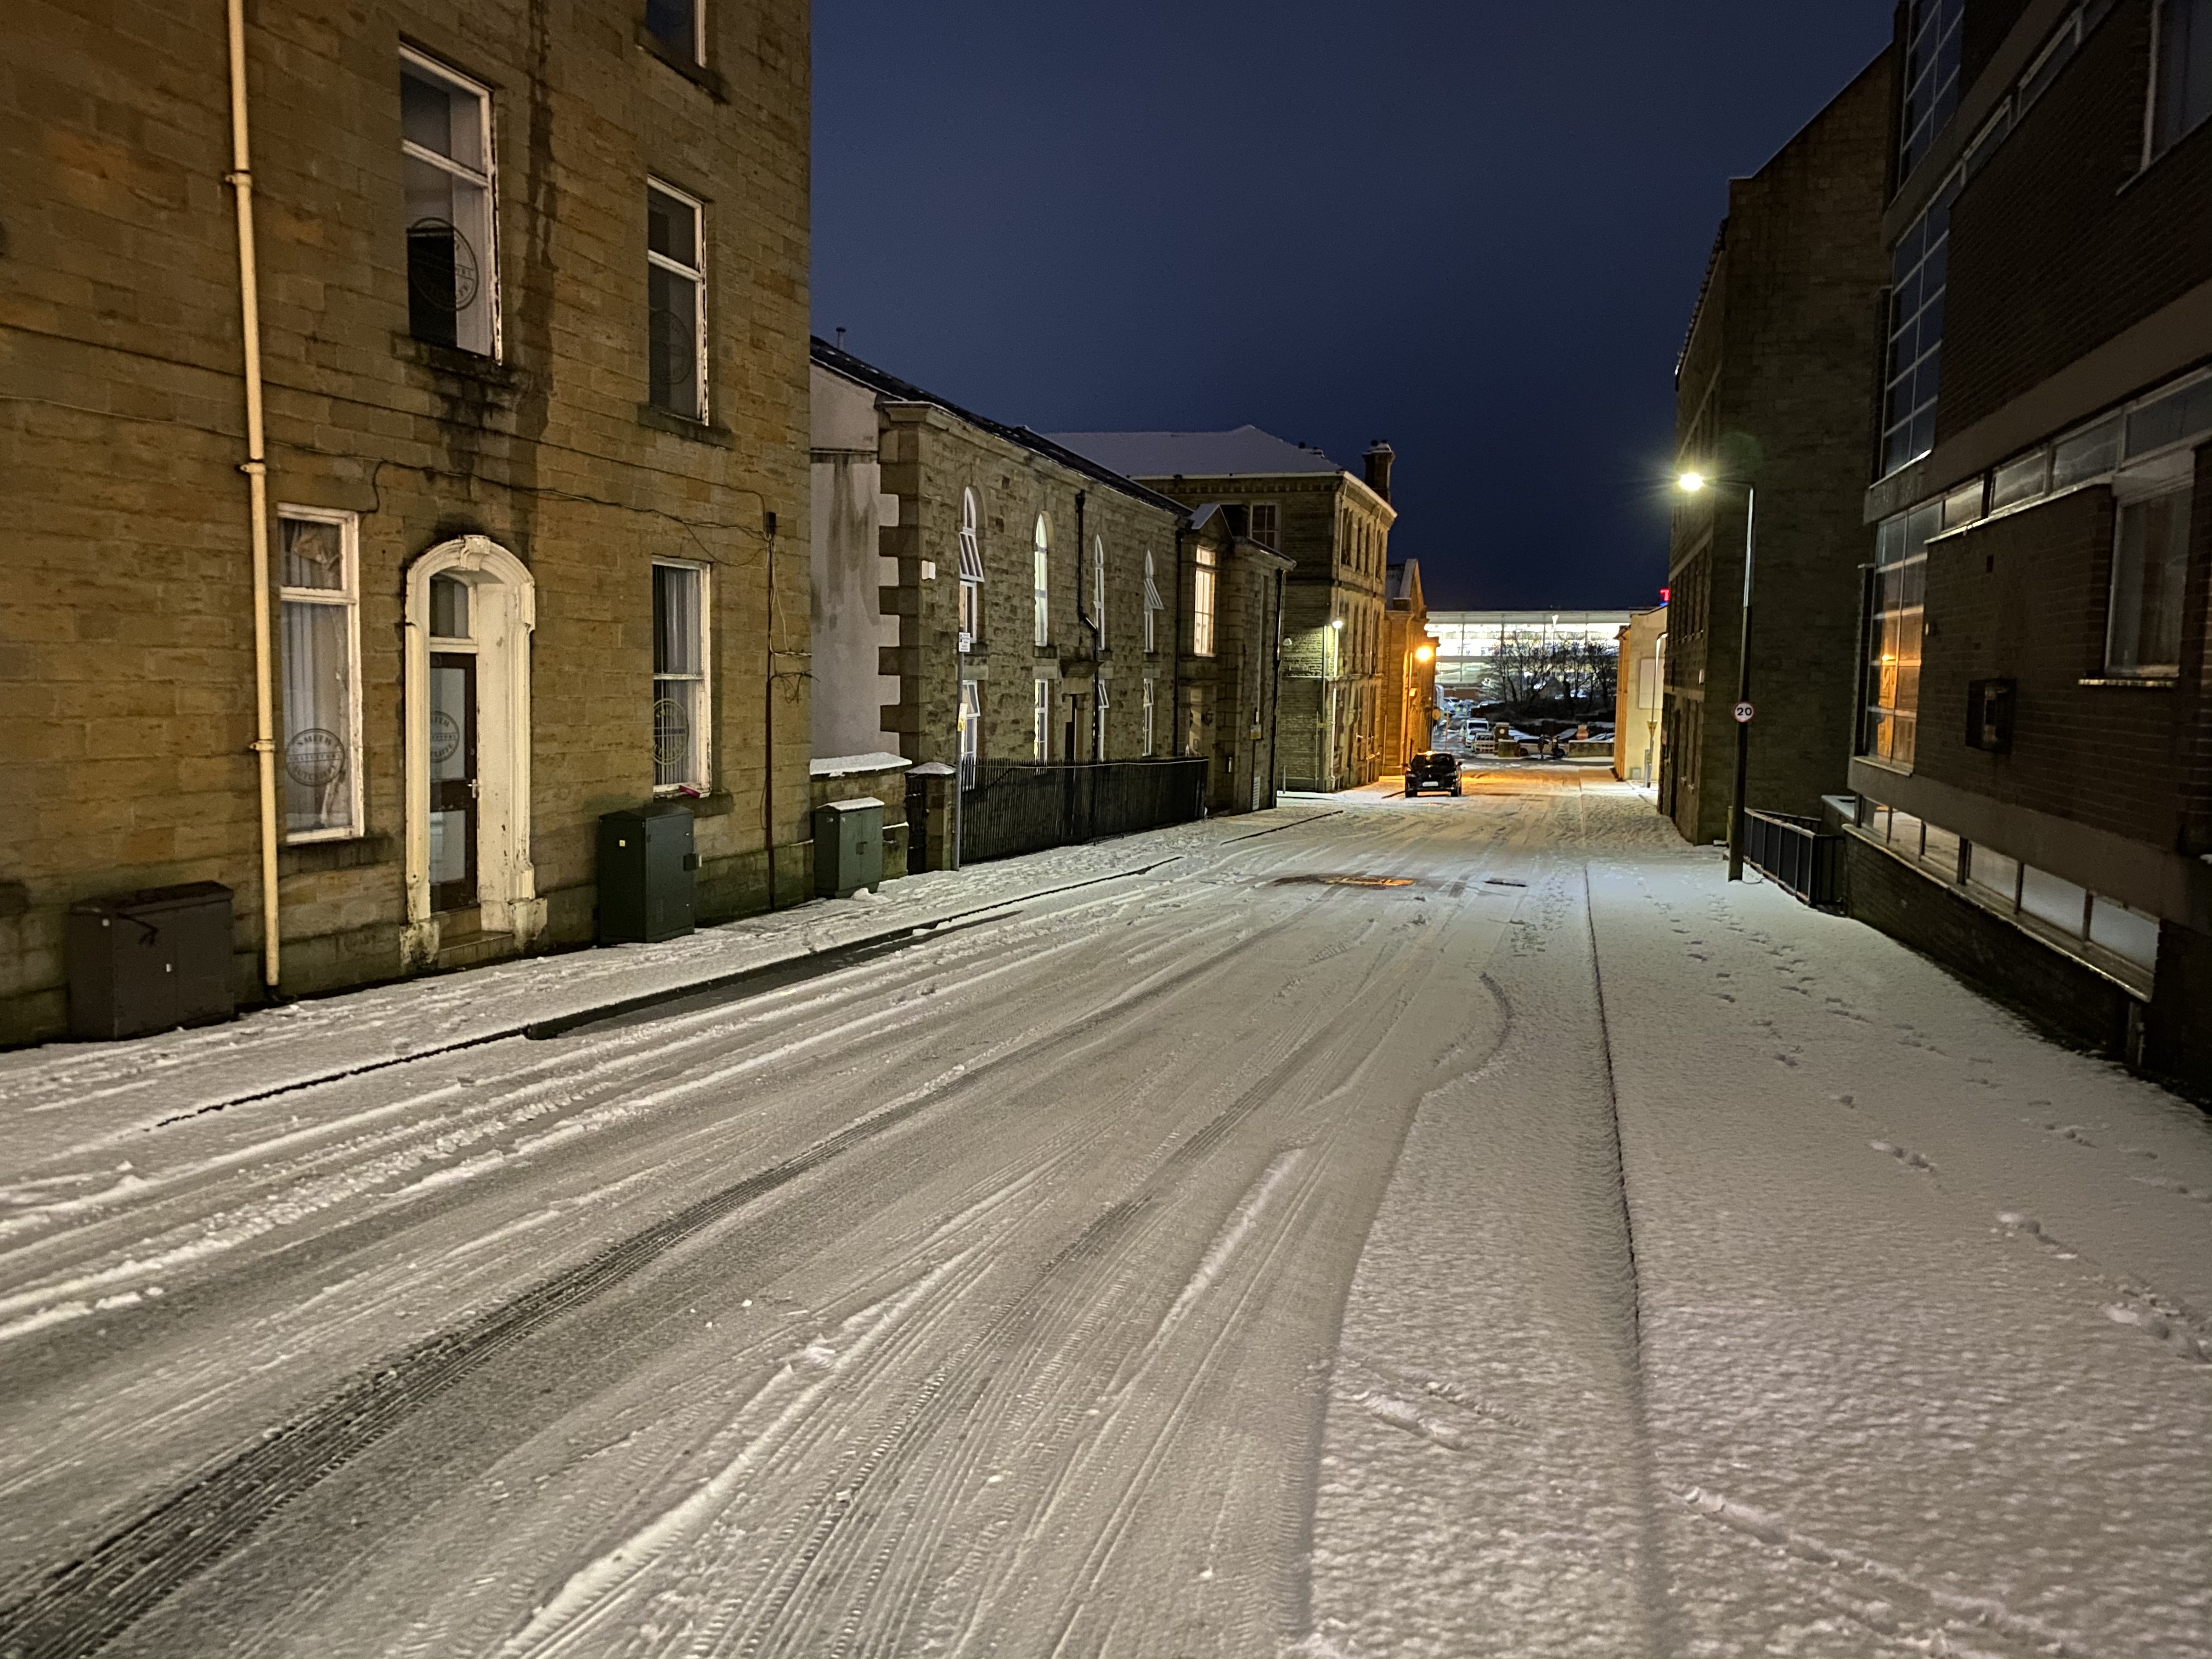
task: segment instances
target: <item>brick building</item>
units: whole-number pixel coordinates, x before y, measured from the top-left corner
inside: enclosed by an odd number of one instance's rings
[[[2212,0],[2099,0],[2070,5],[2002,0],[1917,0],[1899,13],[1907,83],[1897,107],[1894,190],[1883,223],[1895,283],[1874,483],[1862,498],[1870,582],[1863,701],[1850,781],[1861,801],[1850,870],[1852,910],[2152,1073],[2212,1092],[2212,702],[2206,688],[2212,559]]]
[[[12,599],[0,617],[0,784],[11,829],[0,871],[0,1041],[42,1038],[64,1024],[64,913],[87,896],[212,878],[236,890],[238,989],[309,992],[590,939],[596,817],[665,793],[694,799],[704,914],[733,915],[806,884],[805,480],[809,17],[803,0],[616,4],[574,21],[521,0],[362,0],[353,6],[257,0],[230,55],[222,7],[60,0],[12,23],[1,418],[13,524],[0,556]],[[267,652],[257,653],[257,575],[267,580]],[[234,82],[249,144],[234,149]]]
[[[1058,434],[1058,441],[1189,507],[1210,503],[1243,508],[1252,538],[1294,560],[1284,598],[1281,702],[1277,742],[1277,784],[1284,788],[1333,790],[1371,781],[1382,769],[1382,646],[1388,536],[1395,515],[1389,502],[1389,448],[1377,443],[1364,459],[1364,478],[1355,477],[1322,453],[1247,426],[1224,433],[1082,433]]]
[[[1431,635],[1417,560],[1391,562],[1386,567],[1384,637],[1379,655],[1384,682],[1380,697],[1382,770],[1384,775],[1401,775],[1410,756],[1431,749],[1437,721],[1441,716],[1437,691],[1437,640]]]
[[[1223,648],[1260,653],[1242,616],[1250,556],[1225,525],[1194,536],[1183,507],[1047,437],[973,413],[817,339],[813,344],[818,557],[814,659],[818,741],[835,749],[894,746],[913,763],[1124,762],[1208,752],[1217,659]]]
[[[1676,371],[1678,465],[1717,481],[1695,495],[1677,495],[1673,521],[1659,806],[1694,843],[1725,839],[1733,805],[1747,510],[1757,519],[1749,684],[1757,714],[1749,732],[1746,798],[1750,807],[1816,815],[1823,795],[1843,790],[1856,698],[1862,547],[1854,510],[1863,485],[1881,345],[1880,313],[1887,268],[1881,237],[1895,96],[1894,52],[1884,52],[1753,177],[1730,181],[1729,205]]]

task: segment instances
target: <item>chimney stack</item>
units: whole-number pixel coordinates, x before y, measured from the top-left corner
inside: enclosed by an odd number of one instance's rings
[[[1376,440],[1364,454],[1364,483],[1387,503],[1390,497],[1390,473],[1395,453],[1386,441]]]

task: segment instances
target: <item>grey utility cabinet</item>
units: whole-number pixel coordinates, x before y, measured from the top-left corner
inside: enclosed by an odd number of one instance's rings
[[[884,878],[884,803],[873,797],[864,797],[818,805],[813,811],[815,888],[818,896],[844,898],[861,888],[878,890]]]
[[[599,821],[597,870],[598,939],[601,944],[659,941],[694,932],[697,858],[694,847],[694,818],[687,805],[671,801],[603,815]]]
[[[70,1035],[80,1039],[115,1039],[228,1020],[235,1013],[232,975],[233,893],[230,888],[211,880],[78,902],[69,911],[66,939]]]

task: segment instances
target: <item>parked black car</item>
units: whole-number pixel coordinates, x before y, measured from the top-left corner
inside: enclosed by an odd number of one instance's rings
[[[1455,797],[1462,794],[1458,757],[1447,751],[1431,750],[1418,753],[1410,758],[1406,766],[1404,793],[1407,796],[1413,796],[1430,787],[1448,792]]]

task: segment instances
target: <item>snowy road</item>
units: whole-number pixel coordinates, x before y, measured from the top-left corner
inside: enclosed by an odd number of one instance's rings
[[[1321,802],[902,884],[905,895],[800,911],[647,954],[599,953],[404,987],[153,1043],[0,1057],[0,1655],[1227,1656],[2212,1655],[2212,1133],[2199,1110],[2035,1036],[1874,933],[1721,877],[1629,792],[1534,768],[1488,774],[1462,800]],[[717,989],[568,1030],[579,1010],[714,977]]]

